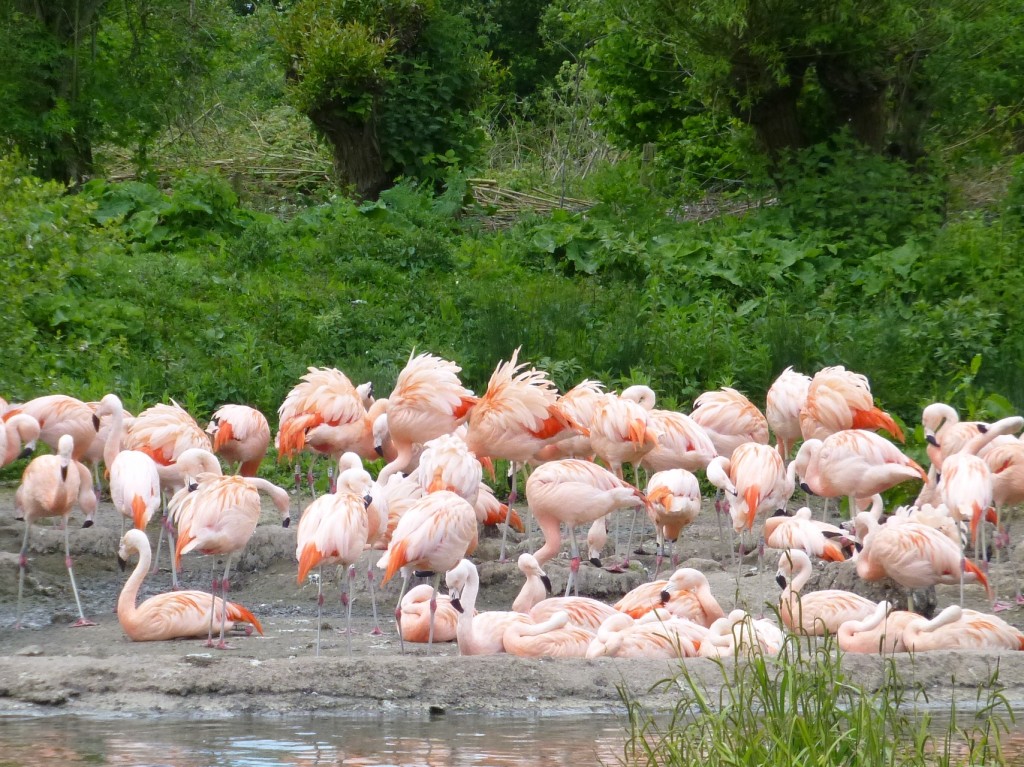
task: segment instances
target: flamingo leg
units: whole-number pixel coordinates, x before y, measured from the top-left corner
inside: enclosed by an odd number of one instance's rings
[[[347,576],[345,580],[344,590],[342,594],[341,600],[346,609],[346,627],[347,651],[350,658],[352,654],[351,629],[351,611],[352,607],[351,592],[351,585],[354,580],[356,573],[354,564],[349,566]]]
[[[301,462],[297,455],[293,467],[294,473],[293,477],[295,486],[295,490],[297,509],[297,517],[301,514],[302,504],[301,506],[302,477]]]
[[[375,578],[375,559],[373,551],[371,549],[368,566],[367,575],[367,581],[371,599],[374,627],[370,634],[373,636],[378,636],[382,635],[382,631],[380,627],[379,622],[374,584]]]
[[[408,568],[402,568],[403,580],[402,586],[395,611],[395,616],[396,624],[400,641],[400,652],[404,655],[404,639],[402,633],[401,622],[402,616],[401,605],[402,599],[406,592],[411,570]]]
[[[437,595],[442,574],[439,571],[434,577],[432,597],[429,603],[430,612],[430,616],[428,640],[428,645],[432,647],[435,628],[435,617],[437,609]]]
[[[26,521],[26,526],[21,549],[19,556],[19,577],[17,607],[15,629],[21,629],[22,600],[24,577],[28,564],[28,560],[27,556],[29,535],[31,526],[30,522]]]
[[[322,564],[318,568],[318,574],[317,583],[318,587],[317,600],[317,623],[316,627],[317,631],[316,646],[316,658],[320,656],[322,616],[322,608],[324,599],[322,592],[322,577],[323,579]]]
[[[230,588],[229,577],[229,572],[231,561],[231,555],[228,555],[226,560],[223,578],[221,582],[221,594],[224,605],[224,608],[221,613],[221,621],[220,638],[216,649],[235,649],[227,644],[224,639],[225,635],[228,594]]]
[[[502,536],[499,557],[499,562],[503,563],[507,562],[506,551],[506,544],[509,527],[509,519],[513,509],[513,505],[517,498],[517,467],[515,462],[510,462],[509,466],[510,488],[507,504],[506,519],[502,531]]]
[[[568,598],[571,589],[575,588],[575,595],[578,596],[578,587],[576,583],[576,576],[580,566],[581,559],[579,549],[575,537],[575,529],[573,525],[568,525],[570,540],[571,551],[570,572],[567,581],[565,594]]]
[[[63,525],[64,529],[65,549],[66,556],[65,561],[73,591],[74,596],[79,615],[79,619],[73,625],[73,627],[83,627],[96,625],[95,623],[87,619],[84,614],[73,571],[72,559],[70,554],[69,531],[68,520],[65,516]]]

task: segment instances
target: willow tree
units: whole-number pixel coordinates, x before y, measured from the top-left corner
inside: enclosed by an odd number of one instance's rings
[[[436,177],[445,167],[471,164],[484,139],[479,111],[492,81],[493,67],[469,22],[438,0],[299,0],[278,29],[277,37],[284,60],[292,100],[332,147],[334,167],[338,180],[364,198],[374,198],[401,176]]]

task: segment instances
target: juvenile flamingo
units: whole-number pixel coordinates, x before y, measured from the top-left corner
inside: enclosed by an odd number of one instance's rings
[[[260,622],[251,612],[241,605],[218,598],[202,591],[177,591],[154,595],[137,606],[137,596],[151,563],[151,550],[148,538],[142,530],[132,528],[121,539],[118,554],[119,565],[124,569],[131,554],[138,553],[139,561],[120,593],[117,605],[118,620],[125,634],[133,641],[154,641],[207,636],[210,624],[214,619],[221,618],[229,630],[238,622],[249,624],[262,636],[263,632]]]

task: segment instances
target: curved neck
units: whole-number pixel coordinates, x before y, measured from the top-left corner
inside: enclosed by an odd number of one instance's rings
[[[139,558],[135,568],[123,587],[118,599],[117,612],[119,619],[128,618],[135,612],[138,592],[151,564],[151,553],[148,547],[138,550]]]
[[[108,470],[121,449],[124,416],[123,407],[116,405],[111,409],[111,420],[110,429],[104,447],[103,455],[105,464]]]

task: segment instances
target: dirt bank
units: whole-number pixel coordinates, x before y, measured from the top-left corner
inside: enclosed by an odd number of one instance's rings
[[[263,621],[265,636],[235,636],[233,651],[208,650],[198,639],[134,644],[123,636],[113,609],[124,578],[115,561],[121,522],[109,503],[102,503],[95,527],[80,529],[81,517],[74,517],[71,538],[76,574],[87,614],[98,626],[72,629],[75,611],[63,559],[63,538],[59,528],[44,523],[32,529],[23,630],[14,630],[19,551],[24,525],[13,517],[13,488],[2,488],[0,500],[0,712],[45,708],[92,714],[173,712],[201,717],[256,713],[286,714],[319,711],[363,713],[440,710],[514,713],[613,709],[620,706],[618,687],[624,685],[656,707],[668,707],[672,693],[646,691],[678,670],[678,665],[657,661],[523,660],[509,657],[461,658],[454,643],[434,647],[409,644],[401,655],[391,618],[399,584],[389,583],[381,595],[383,636],[371,636],[372,616],[364,578],[358,579],[354,607],[353,656],[346,656],[346,638],[334,629],[344,624],[333,581],[327,585],[322,657],[314,658],[316,590],[315,583],[295,584],[294,529],[281,529],[276,512],[269,506],[232,579],[232,598],[250,608]],[[777,554],[767,552],[764,574],[758,577],[753,557],[742,563],[738,583],[722,545],[714,510],[709,506],[682,543],[685,562],[705,571],[720,602],[728,611],[735,603],[759,613],[779,594],[773,579]],[[907,677],[925,686],[938,700],[954,693],[963,701],[997,669],[1009,696],[1024,709],[1024,653],[970,653],[938,653],[899,661]],[[497,541],[489,537],[481,544],[481,609],[508,609],[523,580],[514,564],[497,564]],[[579,592],[611,601],[652,575],[653,556],[637,556],[630,571],[619,574],[585,565]],[[207,588],[213,563],[204,557],[185,557],[183,579],[187,588]],[[879,659],[848,657],[846,662],[864,684],[882,678]],[[712,686],[719,683],[720,671],[711,661],[693,660],[686,666]],[[164,567],[145,583],[142,597],[169,589],[169,571]],[[833,565],[820,576],[830,582],[851,583],[850,566]],[[1012,592],[1011,563],[995,568],[1001,593]],[[565,560],[547,567],[556,590],[564,586]],[[959,589],[942,586],[935,595],[940,607],[956,601]],[[968,587],[968,606],[988,609],[981,588]],[[1001,614],[1013,624],[1024,627],[1024,609],[1018,607]],[[537,540],[515,542],[516,551],[537,549]]]

